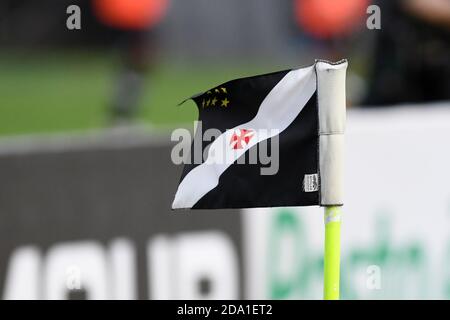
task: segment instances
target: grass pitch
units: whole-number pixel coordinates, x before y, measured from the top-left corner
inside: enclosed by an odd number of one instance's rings
[[[116,76],[119,69],[117,56],[111,53],[99,52],[90,53],[84,52],[57,52],[49,50],[38,53],[4,53],[0,55],[0,136],[24,134],[78,131],[109,126],[107,108],[108,102],[112,99]],[[197,110],[192,102],[176,107],[179,102],[193,94],[233,78],[272,71],[277,68],[260,67],[256,65],[216,64],[182,64],[174,65],[166,62],[160,64],[147,76],[144,93],[141,98],[138,120],[159,127],[175,127],[196,120]]]

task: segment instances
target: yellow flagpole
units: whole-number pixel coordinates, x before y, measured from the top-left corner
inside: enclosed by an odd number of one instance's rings
[[[324,208],[325,235],[324,254],[324,300],[338,300],[340,291],[339,289],[340,281],[340,238],[341,216],[341,206],[328,206]]]

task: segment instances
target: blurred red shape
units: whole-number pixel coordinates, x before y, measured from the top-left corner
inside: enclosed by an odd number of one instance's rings
[[[150,28],[162,20],[168,8],[169,0],[94,0],[94,9],[96,14],[100,21],[109,26],[122,29],[139,29]]]
[[[369,0],[295,0],[294,7],[294,12],[297,24],[305,31],[319,38],[330,38],[347,34],[352,32],[365,15]]]

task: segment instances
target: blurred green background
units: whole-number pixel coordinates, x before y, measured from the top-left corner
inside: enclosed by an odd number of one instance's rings
[[[0,58],[0,95],[2,102],[0,110],[0,135],[7,135],[77,131],[110,126],[106,108],[114,88],[114,76],[117,66],[117,55],[103,51],[56,51],[32,54],[24,54],[17,52],[1,53]],[[251,66],[237,63],[228,65],[174,65],[162,62],[156,66],[152,73],[146,79],[142,97],[139,102],[138,122],[160,127],[172,127],[195,120],[197,116],[197,109],[191,101],[181,106],[176,105],[191,95],[232,78],[254,74],[262,70],[271,71],[278,67],[267,68],[255,63]],[[150,90],[145,90],[148,84]]]

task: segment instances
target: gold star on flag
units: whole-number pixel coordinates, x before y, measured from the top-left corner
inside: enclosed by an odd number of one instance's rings
[[[206,107],[205,106],[205,101],[203,98],[202,103],[202,108]]]
[[[222,100],[221,106],[223,107],[227,107],[229,102],[231,102],[226,98]]]
[[[217,102],[217,98],[215,96],[211,101],[211,106],[215,106],[216,102]]]
[[[220,93],[219,89],[216,88],[214,91],[216,93]]]
[[[227,91],[225,87],[223,87],[219,88],[224,92],[222,93],[227,93]]]
[[[206,106],[207,108],[210,104],[210,100],[209,98],[206,102]]]

